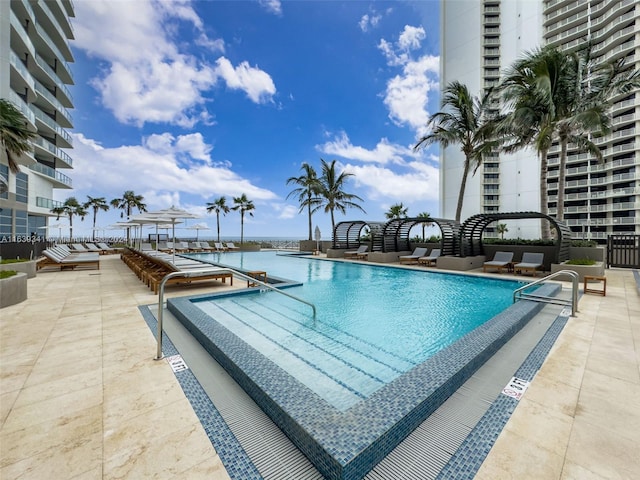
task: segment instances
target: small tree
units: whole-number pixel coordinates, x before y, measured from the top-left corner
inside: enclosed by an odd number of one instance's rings
[[[418,214],[417,218],[425,219],[423,220],[425,221],[421,222],[422,232],[422,237],[423,241],[426,241],[425,230],[428,226],[429,227],[433,226],[433,222],[431,220],[430,213],[426,212],[422,212]]]
[[[299,214],[306,208],[308,215],[308,240],[312,240],[312,214],[316,206],[320,204],[321,200],[318,196],[321,190],[321,185],[314,168],[307,163],[303,163],[301,169],[305,173],[297,177],[289,177],[285,183],[298,185],[298,187],[289,193],[287,198],[293,195],[296,196],[300,205]]]
[[[500,224],[497,224],[496,229],[497,233],[501,235],[501,239],[504,239],[504,234],[509,231],[506,224],[502,223],[498,223]]]
[[[51,211],[57,215],[56,220],[59,220],[61,215],[65,215],[69,218],[70,236],[73,239],[73,217],[77,215],[83,221],[87,213],[83,206],[79,203],[75,197],[68,197],[65,201],[61,206],[52,208]]]
[[[214,210],[216,212],[217,228],[217,241],[220,242],[220,213],[226,215],[230,210],[229,206],[226,203],[226,197],[222,196],[217,199],[212,203],[207,202],[207,212],[210,213]]]
[[[386,219],[397,219],[406,218],[407,216],[408,207],[404,207],[402,201],[401,203],[392,205],[389,209],[385,214]]]
[[[136,208],[141,213],[146,212],[146,204],[142,203],[144,199],[142,195],[137,195],[132,191],[125,191],[121,198],[113,199],[110,203],[114,208],[121,209],[121,219],[126,212],[127,221],[130,217],[133,209]],[[127,244],[130,244],[130,230],[127,228]]]
[[[252,212],[255,208],[253,202],[247,198],[246,194],[243,193],[240,197],[233,197],[234,207],[230,208],[235,211],[240,211],[241,217],[241,237],[240,243],[243,244],[243,239],[244,217],[245,213],[249,213],[250,216],[254,216]]]

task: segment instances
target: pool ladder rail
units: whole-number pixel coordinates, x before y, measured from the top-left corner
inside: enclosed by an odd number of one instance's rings
[[[267,283],[241,272],[228,268],[214,268],[203,270],[188,270],[173,272],[166,275],[161,282],[159,288],[157,327],[157,352],[155,360],[163,359],[162,346],[163,317],[164,311],[164,287],[169,279],[178,277],[193,278],[209,275],[213,273],[228,273],[259,285],[266,289],[271,290],[305,304],[312,308],[314,321],[316,317],[316,308],[314,304],[305,300],[290,294]]]
[[[515,290],[513,296],[513,302],[523,299],[553,304],[571,306],[571,316],[575,316],[578,311],[578,301],[579,276],[574,270],[561,270],[527,284]],[[567,276],[571,277],[572,285],[572,290],[571,299],[562,299],[554,297],[539,295],[524,293],[525,290],[549,280],[550,280],[559,276]]]

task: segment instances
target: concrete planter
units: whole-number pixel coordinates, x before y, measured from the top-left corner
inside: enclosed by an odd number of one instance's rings
[[[257,252],[261,250],[261,248],[259,244],[239,244],[235,247],[239,247],[241,252],[242,251]]]
[[[25,273],[27,274],[28,278],[34,278],[36,275],[36,261],[31,260],[33,261],[15,263],[7,264],[0,264],[0,271],[14,270],[15,271]]]
[[[551,273],[563,270],[570,270],[578,273],[580,282],[584,282],[584,276],[604,276],[604,262],[598,262],[593,265],[567,265],[566,263],[556,264],[551,264]]]
[[[0,279],[0,308],[2,308],[19,303],[27,299],[27,274],[20,272],[13,276],[5,279]]]

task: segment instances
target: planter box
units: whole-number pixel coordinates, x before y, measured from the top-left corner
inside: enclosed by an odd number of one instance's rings
[[[438,258],[436,264],[438,269],[443,269],[457,271],[466,271],[474,269],[481,268],[486,258],[483,254],[476,256],[461,257],[447,256],[442,256]]]
[[[599,262],[594,265],[568,265],[564,263],[558,264],[551,264],[551,273],[563,270],[570,270],[578,273],[579,277],[579,282],[584,282],[584,275],[593,276],[604,276],[604,262]]]
[[[31,260],[33,261],[15,263],[7,264],[0,264],[0,271],[14,270],[15,271],[25,273],[27,274],[28,278],[34,278],[36,275],[36,263],[38,262]]]
[[[2,308],[19,303],[27,299],[27,274],[20,272],[16,275],[5,279],[0,279],[0,308]]]

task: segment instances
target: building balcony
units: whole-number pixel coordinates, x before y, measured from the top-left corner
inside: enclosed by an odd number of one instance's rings
[[[625,10],[629,9],[629,5],[623,5],[618,8],[613,10],[610,14],[604,17],[601,17],[600,21],[592,25],[592,38],[595,44],[608,38],[612,31],[619,29],[621,24],[631,22],[636,15],[634,11],[631,11],[620,15],[623,9]],[[597,29],[601,24],[602,28]]]
[[[69,128],[73,127],[71,114],[44,85],[36,81],[36,91],[39,95],[39,99],[51,109],[58,113],[55,117],[55,121],[63,127]]]
[[[12,89],[9,93],[9,99],[18,109],[24,115],[27,120],[29,129],[33,132],[37,131],[35,115],[27,103],[15,92]]]
[[[610,36],[604,41],[594,45],[594,47],[591,54],[595,57],[603,54],[605,50],[609,50],[609,46],[615,46],[621,43],[624,43],[628,37],[632,37],[635,33],[635,25],[630,25],[632,26],[627,27],[622,30],[616,32]]]
[[[12,67],[10,71],[10,84],[12,89],[21,93],[26,96],[28,102],[30,103],[36,100],[35,81],[33,77],[29,72],[26,66],[14,51],[10,50],[9,54],[10,66]]]
[[[34,44],[38,52],[46,52],[50,58],[56,59],[56,74],[61,78],[64,83],[73,84],[73,79],[70,68],[65,58],[60,50],[49,36],[42,26],[35,24],[35,30],[37,34],[34,40]]]
[[[73,148],[73,141],[71,135],[51,118],[51,117],[34,105],[31,106],[36,118],[38,130],[42,132],[46,132],[50,137],[55,137],[57,141],[56,143],[59,148]]]
[[[69,108],[73,107],[72,95],[66,84],[58,76],[51,66],[40,55],[36,54],[36,65],[45,76],[49,79],[51,84],[55,85],[56,97],[62,105]]]
[[[572,15],[577,8],[585,8],[583,0],[575,0],[570,3],[560,8],[557,8],[550,12],[545,16],[545,23],[548,24],[555,21],[557,22],[560,19]],[[560,2],[558,1],[547,2],[545,9],[547,11]]]
[[[10,12],[10,25],[11,29],[10,44],[12,49],[22,53],[27,53],[33,57],[35,54],[35,47],[27,32],[14,12]]]
[[[34,172],[42,175],[53,181],[54,188],[62,188],[69,189],[73,188],[71,178],[48,166],[38,163],[29,166],[30,170]]]
[[[36,206],[42,208],[44,208],[48,210],[52,210],[54,208],[61,207],[63,204],[63,202],[37,196],[36,199]]]
[[[57,18],[44,0],[38,0],[36,4],[36,13],[39,25],[43,26],[51,38],[55,40],[55,44],[64,56],[67,61],[73,61],[73,56],[68,44],[66,33],[58,21]]]
[[[39,136],[32,140],[36,154],[42,158],[46,158],[47,160],[55,163],[60,168],[73,168],[72,166],[73,162],[70,156],[65,152],[44,138]]]
[[[588,12],[586,9],[572,14],[556,22],[545,27],[545,31],[547,35],[551,36],[561,34],[561,31],[574,27],[583,22],[588,16]]]
[[[619,188],[605,191],[586,193],[588,192],[573,193],[565,194],[565,201],[583,200],[592,199],[603,199],[615,197],[638,195],[640,194],[640,189],[633,187],[627,187],[623,188]],[[548,199],[549,203],[557,202],[557,195],[549,195]]]

